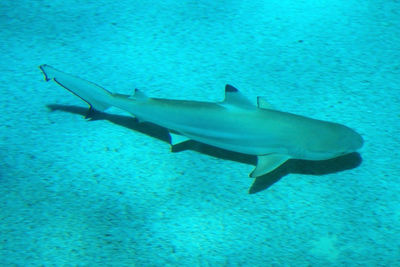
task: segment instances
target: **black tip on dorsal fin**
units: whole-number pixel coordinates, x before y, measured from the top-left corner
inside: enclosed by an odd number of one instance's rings
[[[225,88],[225,92],[238,92],[239,90],[232,86],[228,84],[226,84]]]
[[[238,89],[228,84],[226,84],[225,89],[225,98],[223,102],[225,104],[232,106],[240,107],[248,109],[249,108],[254,108],[254,105],[243,95],[242,95]]]
[[[145,93],[144,93],[140,90],[136,88],[134,90],[134,95],[133,97],[137,99],[147,99],[147,97]]]

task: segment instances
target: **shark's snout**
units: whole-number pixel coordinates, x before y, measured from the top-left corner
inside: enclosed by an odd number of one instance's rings
[[[364,144],[364,140],[361,135],[357,134],[358,135],[356,139],[355,144],[356,150],[360,149],[363,145]]]
[[[349,130],[346,134],[345,141],[348,147],[346,152],[351,153],[351,152],[355,152],[360,149],[363,145],[364,144],[364,140],[360,134],[351,129],[349,129]]]

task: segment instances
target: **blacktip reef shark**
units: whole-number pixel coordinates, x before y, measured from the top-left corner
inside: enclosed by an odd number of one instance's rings
[[[214,103],[210,102],[164,99],[148,97],[136,88],[134,95],[124,95],[113,93],[93,83],[58,70],[48,65],[41,65],[40,68],[44,75],[46,81],[52,80],[79,97],[89,104],[90,108],[99,111],[103,111],[112,106],[127,111],[140,121],[149,122],[167,128],[171,136],[171,146],[191,139],[206,144],[227,150],[257,156],[257,164],[254,170],[250,173],[250,177],[259,177],[272,171],[290,159],[317,160],[326,160],[357,151],[363,144],[363,139],[358,133],[344,125],[310,118],[273,109],[269,103],[262,97],[257,97],[257,105],[252,103],[230,84],[225,86],[225,99],[221,102]]]

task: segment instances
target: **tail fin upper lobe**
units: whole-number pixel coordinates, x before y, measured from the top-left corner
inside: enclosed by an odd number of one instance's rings
[[[96,84],[63,72],[56,69],[48,65],[44,64],[39,67],[43,73],[46,81],[53,80],[63,87],[79,97],[89,104],[91,108],[93,108],[99,111],[103,111],[110,107],[113,99],[113,94],[100,86]]]

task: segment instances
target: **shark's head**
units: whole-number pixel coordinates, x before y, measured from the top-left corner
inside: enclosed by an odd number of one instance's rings
[[[351,129],[343,125],[329,122],[325,122],[319,129],[312,129],[315,131],[305,140],[305,144],[301,152],[302,156],[302,159],[315,160],[322,160],[334,158],[343,155],[355,152],[362,147],[364,142],[362,137],[358,133]]]

